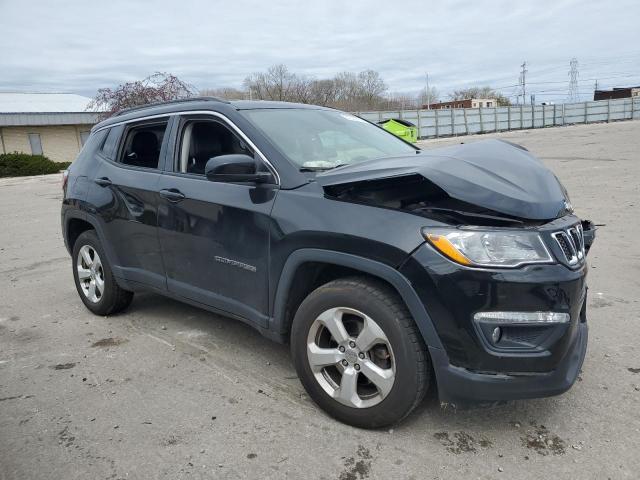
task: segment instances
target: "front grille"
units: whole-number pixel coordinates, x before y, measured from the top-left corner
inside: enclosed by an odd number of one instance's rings
[[[578,224],[578,225],[551,234],[560,247],[565,257],[566,262],[571,266],[575,266],[583,261],[585,256],[584,235],[582,225]]]

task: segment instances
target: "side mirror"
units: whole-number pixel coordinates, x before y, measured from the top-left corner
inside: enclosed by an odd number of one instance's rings
[[[258,172],[258,164],[254,158],[244,154],[229,154],[210,158],[205,165],[205,174],[208,180],[219,182],[232,183],[268,183],[273,181],[273,176],[268,172]]]

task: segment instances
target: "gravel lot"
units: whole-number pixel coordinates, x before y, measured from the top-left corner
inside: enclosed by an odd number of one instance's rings
[[[405,422],[391,430],[365,431],[345,426],[324,415],[306,396],[290,362],[288,348],[266,340],[245,325],[154,295],[138,295],[127,313],[109,318],[95,317],[83,307],[74,288],[70,261],[61,237],[59,219],[61,193],[59,175],[0,181],[0,479],[210,478],[441,479],[559,478],[636,479],[640,474],[640,242],[640,157],[640,121],[504,133],[496,136],[524,144],[554,170],[568,188],[578,214],[602,225],[590,257],[590,344],[582,374],[573,389],[560,397],[511,403],[497,408],[458,412],[441,409],[431,396]],[[463,137],[426,143],[426,148],[487,137]]]

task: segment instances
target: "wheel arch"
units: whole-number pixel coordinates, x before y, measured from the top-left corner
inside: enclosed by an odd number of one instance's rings
[[[115,274],[118,270],[119,264],[117,254],[107,240],[99,221],[93,216],[82,211],[67,210],[64,215],[64,221],[63,234],[66,247],[70,254],[72,254],[75,242],[80,235],[85,231],[93,229],[96,233],[109,263]],[[119,285],[123,288],[132,289],[120,275],[114,275]]]
[[[327,281],[345,276],[360,274],[380,280],[389,285],[401,297],[415,321],[428,347],[443,348],[430,317],[411,284],[402,274],[392,267],[377,261],[347,253],[327,250],[309,248],[296,250],[287,259],[281,273],[273,300],[269,331],[272,335],[281,341],[286,341],[298,306],[308,293]],[[327,271],[326,266],[330,267],[331,274],[323,278],[321,273]],[[305,283],[298,280],[308,275],[314,276]]]
[[[65,239],[67,247],[70,253],[72,252],[74,247],[75,243],[80,235],[84,232],[88,230],[95,230],[94,225],[89,222],[84,218],[77,216],[73,216],[67,220],[66,224],[65,233]]]

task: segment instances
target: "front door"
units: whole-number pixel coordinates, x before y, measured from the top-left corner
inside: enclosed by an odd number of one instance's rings
[[[276,185],[253,185],[211,182],[203,175],[206,161],[218,155],[243,153],[258,158],[244,137],[221,119],[201,116],[184,116],[177,123],[174,145],[174,162],[160,180],[158,188],[161,197],[158,213],[159,236],[169,292],[266,326],[268,310],[268,270],[270,214],[277,191]]]

